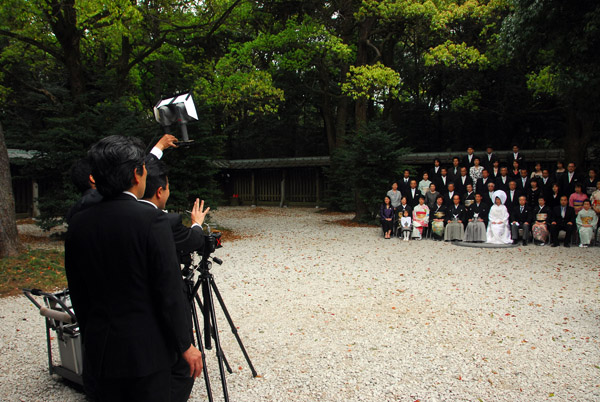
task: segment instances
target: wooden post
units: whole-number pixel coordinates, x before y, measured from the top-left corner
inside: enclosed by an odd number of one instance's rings
[[[319,205],[321,202],[320,182],[320,174],[318,166],[316,169],[315,167],[316,173],[316,181],[315,179],[316,185],[316,207],[319,207]]]
[[[285,169],[282,169],[281,189],[281,193],[280,208],[284,206],[285,198],[285,187],[286,173]]]
[[[32,218],[36,218],[40,216],[39,205],[39,186],[36,180],[32,180]]]
[[[256,194],[255,181],[255,173],[252,169],[251,174],[251,191],[252,205],[256,206],[257,204]]]

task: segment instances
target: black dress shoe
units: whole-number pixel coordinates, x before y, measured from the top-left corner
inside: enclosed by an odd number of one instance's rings
[[[527,242],[523,242],[522,244],[523,246],[527,246],[529,244]]]
[[[570,244],[566,243],[565,242],[564,247],[565,247],[569,248],[570,246]]]
[[[552,244],[551,247],[558,247],[558,244]]]

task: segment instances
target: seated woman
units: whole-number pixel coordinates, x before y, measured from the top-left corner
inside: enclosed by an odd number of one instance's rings
[[[545,203],[545,199],[542,195],[538,199],[538,206],[533,210],[534,222],[532,229],[534,244],[543,245],[547,243],[549,238],[549,225],[551,221],[551,210]]]
[[[454,195],[452,199],[453,204],[448,210],[446,217],[446,226],[444,236],[444,241],[453,241],[455,240],[462,241],[464,237],[464,223],[466,220],[466,211],[465,207],[461,203],[460,196]]]
[[[383,203],[380,208],[380,218],[385,239],[391,238],[391,233],[393,226],[394,213],[394,209],[391,203],[390,197],[386,195]]]
[[[577,214],[576,221],[577,226],[579,234],[580,242],[580,247],[588,247],[593,239],[594,233],[598,223],[598,216],[595,211],[591,207],[591,202],[587,198],[583,203],[582,210]]]
[[[412,230],[412,220],[411,218],[408,210],[404,210],[403,215],[400,220],[400,228],[402,236],[404,241],[409,241]]]
[[[482,194],[475,194],[475,203],[472,204],[468,212],[468,222],[464,236],[463,241],[468,242],[486,242],[487,238],[486,233],[486,226],[488,214],[488,208],[485,203],[482,202]]]
[[[444,197],[440,195],[437,196],[435,205],[430,211],[430,224],[432,232],[432,236],[434,240],[442,240],[443,238],[445,226],[445,222],[447,211],[447,206],[443,205]]]
[[[428,227],[429,223],[429,216],[430,210],[425,203],[425,199],[422,195],[419,198],[419,204],[414,207],[413,212],[413,230],[412,237],[421,240],[423,236],[424,230]]]
[[[506,200],[506,194],[503,190],[498,190],[493,193],[494,204],[491,208],[489,213],[487,233],[487,243],[498,244],[510,244],[513,242],[511,238],[509,223],[509,214],[505,205],[503,205]]]

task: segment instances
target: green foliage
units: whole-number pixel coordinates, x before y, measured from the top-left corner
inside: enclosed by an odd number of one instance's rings
[[[467,46],[465,42],[457,44],[447,40],[446,42],[431,49],[424,56],[426,66],[434,66],[440,64],[449,67],[464,69],[472,68],[473,67],[484,68],[488,65],[488,61],[485,55],[480,53],[478,49]]]
[[[534,96],[550,95],[554,95],[557,90],[556,74],[552,72],[552,68],[550,66],[546,66],[537,72],[532,72],[527,75],[527,87],[533,92]]]
[[[373,65],[351,66],[350,71],[347,75],[347,81],[342,84],[342,92],[355,100],[361,98],[370,99],[386,99],[391,96],[398,97],[398,92],[397,87],[400,81],[400,75],[395,71],[378,62]]]
[[[348,142],[333,153],[330,167],[326,172],[328,183],[327,201],[332,209],[344,211],[355,211],[357,201],[367,206],[366,214],[355,217],[360,221],[372,221],[379,211],[379,207],[386,193],[391,187],[391,183],[401,176],[401,172],[406,167],[400,163],[400,157],[410,150],[402,146],[402,140],[388,127],[373,123],[369,123],[357,133],[349,138]]]

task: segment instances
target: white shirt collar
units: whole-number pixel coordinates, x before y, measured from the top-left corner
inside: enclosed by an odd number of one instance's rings
[[[129,195],[135,199],[136,200],[138,200],[137,196],[132,193],[128,191],[123,191],[123,193]]]
[[[148,204],[158,209],[158,207],[153,203],[147,200],[143,199],[139,200],[139,202],[147,203]]]

